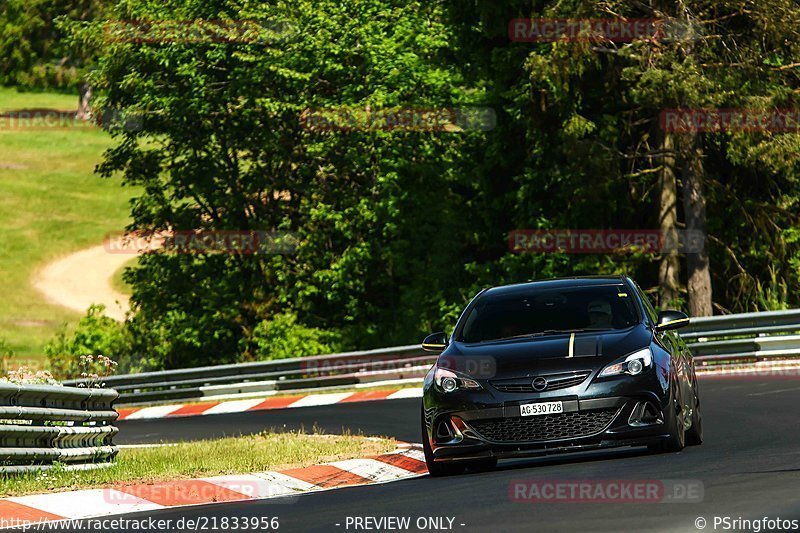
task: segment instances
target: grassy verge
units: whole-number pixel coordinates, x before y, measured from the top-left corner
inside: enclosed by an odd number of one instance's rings
[[[123,274],[126,268],[133,267],[137,264],[139,258],[133,258],[122,267],[115,272],[111,280],[111,284],[113,289],[122,294],[129,295],[133,294],[131,286],[124,281]]]
[[[10,366],[21,363],[35,366],[42,361],[42,348],[62,323],[77,321],[81,314],[47,303],[31,284],[31,279],[38,268],[59,257],[81,249],[101,244],[105,234],[123,229],[128,222],[128,201],[134,191],[122,189],[118,179],[104,180],[94,174],[94,167],[100,162],[102,154],[112,143],[107,134],[95,127],[41,128],[12,127],[4,121],[0,130],[0,218],[0,313],[0,338],[6,338],[17,356]],[[68,95],[37,93],[18,93],[14,90],[0,88],[0,111],[24,108],[76,109],[78,98]]]
[[[77,95],[43,92],[34,92],[30,93],[20,92],[12,88],[6,88],[0,87],[0,110],[7,110],[30,109],[35,108],[40,109],[77,110],[79,102]]]
[[[290,433],[266,433],[258,435],[178,444],[173,446],[121,450],[115,466],[107,469],[83,472],[68,472],[55,470],[22,476],[0,477],[0,497],[18,496],[28,494],[98,488],[173,480],[286,469],[389,452],[396,448],[395,441],[386,439],[369,439],[361,436]]]

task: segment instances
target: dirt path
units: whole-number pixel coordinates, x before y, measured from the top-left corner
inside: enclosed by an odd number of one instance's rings
[[[113,254],[106,251],[105,247],[101,245],[66,256],[46,266],[35,274],[32,281],[33,286],[46,297],[48,302],[72,309],[83,314],[91,304],[102,304],[106,306],[106,314],[113,319],[120,321],[124,320],[126,312],[129,308],[129,297],[112,288],[112,279],[115,273],[127,263],[133,256],[129,254]]]

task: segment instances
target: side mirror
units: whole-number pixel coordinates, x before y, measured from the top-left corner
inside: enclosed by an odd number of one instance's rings
[[[670,310],[660,312],[657,319],[656,331],[662,331],[675,330],[683,327],[689,324],[690,320],[688,316],[683,312]]]
[[[425,351],[438,353],[444,350],[448,344],[448,338],[446,333],[442,332],[438,332],[427,336],[422,343],[422,347]]]

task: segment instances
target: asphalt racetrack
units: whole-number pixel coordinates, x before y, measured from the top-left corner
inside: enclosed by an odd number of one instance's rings
[[[281,531],[598,531],[698,531],[702,525],[706,531],[765,531],[765,525],[735,528],[734,519],[800,519],[800,429],[798,411],[800,404],[800,382],[793,379],[703,377],[700,389],[705,428],[705,443],[676,454],[649,454],[646,450],[634,448],[502,462],[495,471],[444,478],[423,477],[384,484],[307,494],[288,500],[254,501],[158,511],[125,516],[167,518],[278,517]],[[319,427],[328,431],[348,430],[371,435],[389,435],[419,443],[419,399],[340,405],[169,420],[120,422],[120,444],[194,439],[255,432],[268,428]],[[513,483],[578,480],[607,481],[655,480],[669,487],[695,487],[693,502],[680,494],[652,503],[593,502],[589,503],[513,501]],[[356,527],[355,517],[390,517],[410,517],[409,529]],[[714,527],[715,518],[729,517],[727,530],[721,522]],[[440,522],[426,520],[430,517],[447,517]]]
[[[344,431],[372,436],[390,436],[404,441],[419,442],[419,422],[420,398],[399,400],[375,401],[331,405],[201,416],[144,420],[121,420],[116,425],[121,429],[114,442],[123,445],[198,440],[258,433],[265,430],[285,431],[302,429],[309,433],[316,428],[327,433],[340,433]]]

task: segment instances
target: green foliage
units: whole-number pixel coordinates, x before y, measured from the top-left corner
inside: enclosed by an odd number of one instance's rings
[[[255,284],[255,277],[250,281],[242,277],[242,266],[234,257],[219,255],[200,257],[181,255],[151,254],[141,258],[137,267],[127,270],[123,277],[134,289],[134,315],[127,326],[131,336],[135,368],[175,368],[237,362],[239,358],[239,343],[250,314],[243,305],[251,298],[249,287]]]
[[[517,228],[657,228],[662,132],[657,121],[661,110],[672,107],[797,107],[796,55],[800,8],[730,1],[670,4],[658,9],[642,3],[573,1],[540,3],[385,0],[262,2],[246,0],[124,0],[112,7],[112,18],[123,20],[247,20],[287,31],[269,31],[250,42],[105,42],[91,79],[104,107],[142,114],[143,129],[115,132],[116,144],[98,168],[102,176],[122,175],[125,183],[145,191],[133,201],[133,230],[281,230],[294,232],[300,242],[295,254],[149,254],[124,276],[133,289],[134,311],[128,329],[132,368],[180,367],[295,354],[307,344],[310,353],[340,346],[366,348],[415,342],[427,331],[450,327],[463,303],[483,286],[559,275],[631,273],[648,291],[658,284],[659,255],[638,253],[595,255],[511,254],[506,239]],[[798,304],[798,212],[797,135],[704,134],[677,138],[675,157],[684,166],[692,149],[702,148],[713,283],[716,306],[733,311]],[[497,111],[498,127],[486,132],[355,131],[329,132],[306,129],[300,117],[306,109],[408,107],[417,109],[485,105]],[[629,18],[665,18],[686,26],[668,39],[623,44],[604,42],[508,43],[508,17],[608,18],[610,13]],[[102,27],[84,23],[74,39],[92,49]]]
[[[495,212],[494,223],[502,227],[508,217],[515,219],[511,227],[600,228],[658,228],[660,149],[664,134],[659,125],[659,113],[666,108],[797,109],[798,81],[793,59],[800,53],[798,25],[800,10],[796,5],[729,1],[647,4],[618,1],[601,3],[578,0],[571,2],[546,2],[524,7],[516,2],[477,2],[472,9],[452,1],[451,15],[457,29],[467,35],[462,53],[495,102],[520,121],[502,126],[518,135],[503,137],[480,158],[495,182],[509,179],[517,193],[515,198],[492,198],[503,208]],[[716,307],[735,312],[798,305],[800,248],[793,235],[800,218],[799,134],[742,132],[677,135],[677,167],[684,166],[686,149],[694,142],[702,148],[708,220],[708,244]],[[666,39],[619,44],[607,42],[509,43],[502,39],[510,12],[522,17],[666,19],[669,32]],[[491,283],[516,279],[527,269],[529,275],[631,272],[647,289],[658,285],[658,256],[628,256],[484,258],[473,266]],[[520,77],[518,64],[524,64],[524,77]]]
[[[465,297],[450,259],[458,255],[468,221],[458,214],[464,196],[453,191],[473,179],[462,172],[459,148],[473,146],[479,134],[412,132],[315,132],[301,128],[300,115],[305,109],[353,106],[430,108],[469,104],[476,100],[459,88],[459,72],[447,63],[448,43],[441,8],[424,2],[312,2],[268,4],[232,1],[155,3],[132,1],[119,4],[116,18],[257,20],[267,25],[277,20],[299,30],[265,43],[110,44],[99,61],[94,83],[107,108],[139,110],[145,115],[143,130],[119,133],[119,142],[100,167],[103,176],[121,172],[127,184],[142,186],[147,193],[136,199],[133,209],[135,229],[285,230],[295,232],[301,241],[295,255],[148,255],[125,278],[133,286],[135,352],[151,354],[153,362],[167,367],[232,362],[260,323],[284,312],[296,315],[298,326],[339,330],[345,344],[366,348],[403,342],[422,335],[421,324],[440,322],[440,303]]]
[[[4,369],[7,360],[14,358],[15,354],[13,349],[6,339],[0,337],[0,361],[3,361]]]
[[[92,306],[87,310],[87,314],[79,322],[73,331],[68,331],[66,325],[61,328],[54,338],[45,348],[51,371],[56,378],[63,379],[72,379],[87,377],[81,375],[88,372],[97,373],[93,366],[87,367],[85,356],[95,354],[129,362],[130,344],[129,336],[123,325],[104,315],[104,306]],[[106,371],[101,367],[101,373]]]
[[[85,47],[73,47],[74,42],[69,38],[69,32],[59,25],[59,20],[78,21],[100,20],[106,7],[113,0],[4,0],[0,5],[0,54],[3,60],[0,64],[0,85],[14,85],[28,89],[49,89],[74,90],[82,82],[94,51]]]
[[[11,361],[14,359],[15,353],[11,346],[6,339],[0,337],[0,376],[7,376],[4,378],[0,378],[0,380],[7,380],[12,377],[11,372],[15,372],[12,368],[18,367]]]
[[[256,325],[250,342],[253,347],[252,357],[256,360],[269,360],[335,353],[342,350],[342,344],[339,336],[334,332],[308,327],[298,323],[295,314],[279,314]]]

